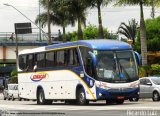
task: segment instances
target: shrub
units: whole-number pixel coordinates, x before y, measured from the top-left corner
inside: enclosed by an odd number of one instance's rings
[[[158,64],[153,64],[151,65],[152,75],[160,75],[160,65]]]

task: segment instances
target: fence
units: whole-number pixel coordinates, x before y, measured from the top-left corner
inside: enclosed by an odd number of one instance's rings
[[[18,41],[47,41],[47,36],[49,35],[45,34],[41,34],[41,35],[40,37],[38,32],[33,32],[35,33],[27,34],[19,34],[17,35]],[[0,32],[0,42],[14,41],[14,39],[12,40],[11,38],[10,40],[11,34],[14,32]],[[51,37],[54,41],[54,38],[57,38],[58,37],[58,33],[51,33]],[[14,38],[15,38],[15,34],[14,33],[13,38]]]

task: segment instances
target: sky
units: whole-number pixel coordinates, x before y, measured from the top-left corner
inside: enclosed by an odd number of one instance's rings
[[[16,23],[31,22],[14,9],[12,7],[6,6],[5,7],[4,3],[7,3],[14,6],[31,20],[34,22],[36,18],[36,17],[39,13],[39,4],[38,0],[0,0],[0,32],[14,32],[14,23]],[[114,7],[110,5],[111,6],[103,7],[102,10],[102,22],[103,26],[109,30],[109,32],[113,32],[114,33],[117,31],[118,27],[122,21],[123,22],[128,23],[128,20],[130,20],[133,18],[137,20],[139,23],[140,18],[139,15],[139,6],[132,6],[118,7]],[[98,25],[97,10],[98,9],[89,9],[88,11],[87,20],[86,22],[88,26],[90,24]],[[145,19],[150,18],[151,7],[144,7],[144,15]],[[52,26],[51,29],[52,32],[57,33],[59,29],[62,31],[62,28],[57,26]],[[72,32],[73,30],[77,30],[77,25],[74,27],[68,26],[66,29],[67,32]],[[160,9],[156,8],[156,16],[159,16],[160,14]],[[35,29],[36,25],[32,24],[33,30],[33,32],[38,32],[38,29]],[[43,29],[46,33],[47,31],[47,27]],[[44,8],[40,8],[40,12],[42,12]]]

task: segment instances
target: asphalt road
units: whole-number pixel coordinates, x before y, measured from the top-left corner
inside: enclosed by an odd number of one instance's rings
[[[138,102],[134,102],[124,101],[126,102],[122,105],[115,105],[117,104],[111,105],[106,105],[104,101],[96,102],[91,102],[89,105],[85,106],[71,105],[67,105],[62,102],[54,103],[51,105],[37,105],[35,101],[17,101],[19,100],[11,101],[3,100],[3,97],[1,93],[0,96],[0,114],[12,113],[10,114],[17,116],[27,116],[35,114],[33,115],[36,116],[61,116],[59,115],[66,116],[110,116],[160,116],[160,102],[154,102],[150,99],[141,100]]]

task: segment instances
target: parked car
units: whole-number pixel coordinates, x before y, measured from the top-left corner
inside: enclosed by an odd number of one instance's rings
[[[8,99],[8,89],[6,87],[3,91],[4,100]]]
[[[18,89],[18,84],[8,84],[8,98],[14,100],[19,98]]]
[[[4,89],[3,93],[4,97],[4,100],[9,99],[7,100],[13,99],[11,100],[20,99],[19,97],[18,90],[18,84],[8,84],[8,89]]]
[[[139,93],[140,97],[141,98],[152,98],[153,101],[159,101],[160,99],[160,77],[144,77],[140,79],[140,95]]]

